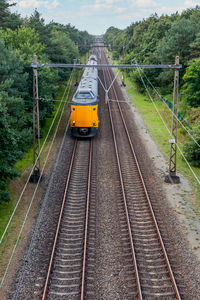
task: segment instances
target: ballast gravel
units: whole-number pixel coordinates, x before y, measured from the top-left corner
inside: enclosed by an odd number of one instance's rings
[[[128,283],[125,270],[126,260],[123,254],[123,247],[120,241],[121,234],[119,222],[119,215],[116,198],[118,197],[119,187],[117,182],[116,163],[112,150],[111,135],[108,133],[109,129],[109,122],[106,105],[102,105],[100,115],[101,125],[98,133],[94,140],[97,158],[97,172],[96,203],[95,264],[94,271],[95,284],[93,288],[95,296],[94,300],[129,299],[134,299],[130,292],[131,288]],[[58,154],[51,172],[45,183],[46,189],[41,201],[37,219],[33,225],[28,244],[19,263],[19,269],[13,278],[13,285],[7,298],[16,300],[41,299],[41,293],[44,276],[47,270],[47,263],[49,260],[50,253],[64,187],[67,175],[74,141],[68,132],[64,139],[64,143]],[[152,159],[152,154],[145,142],[146,135],[142,132],[140,127],[145,125],[137,118],[137,122],[134,121],[135,115],[130,107],[126,115],[131,131],[131,135],[134,135],[136,150],[140,159],[142,169],[145,174],[145,180],[152,196],[155,200],[153,204],[155,208],[155,212],[158,217],[158,222],[161,227],[162,234],[172,262],[175,272],[180,280],[180,285],[183,285],[183,299],[188,300],[200,299],[200,265],[198,260],[187,241],[184,231],[177,217],[177,214],[166,195],[166,191],[163,185],[163,177],[159,174],[164,172],[156,164],[156,159]],[[103,96],[100,101],[104,101]]]

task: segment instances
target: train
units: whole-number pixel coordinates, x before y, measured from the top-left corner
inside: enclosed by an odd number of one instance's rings
[[[80,82],[74,95],[71,102],[71,115],[70,122],[71,132],[72,136],[77,137],[91,137],[95,136],[97,132],[99,127],[98,106],[99,99],[98,94],[98,69],[95,67],[86,67],[81,78]],[[87,65],[97,65],[97,56],[93,54],[88,57]]]

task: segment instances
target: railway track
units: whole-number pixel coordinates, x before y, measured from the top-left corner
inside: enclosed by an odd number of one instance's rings
[[[42,299],[84,299],[85,294],[87,254],[88,234],[89,211],[90,201],[91,182],[92,162],[92,141],[79,141],[75,140],[72,157],[67,180],[61,209],[54,242],[50,261],[43,292]]]
[[[126,248],[127,254],[131,252],[131,260],[129,260],[129,267],[131,267],[131,262],[134,270],[135,278],[135,283],[133,286],[133,297],[139,299],[181,299],[179,291],[176,282],[161,235],[159,229],[151,203],[134,149],[133,145],[125,119],[123,111],[125,108],[120,105],[118,92],[115,83],[109,93],[109,98],[117,101],[108,102],[108,106],[115,150],[121,187],[122,195],[119,205],[122,232],[125,240],[129,242],[129,249]],[[103,72],[104,80],[107,88],[114,78],[113,73],[108,69]],[[100,53],[104,63],[108,63],[104,53]]]
[[[119,86],[114,84],[109,93],[109,98],[113,100],[107,104],[102,103],[104,98],[103,88],[99,90],[100,103],[99,110],[101,125],[94,140],[74,140],[67,136],[65,147],[62,152],[58,170],[57,166],[50,181],[49,188],[45,196],[45,200],[37,226],[19,283],[9,299],[87,299],[121,299],[125,300],[142,299],[190,299],[192,288],[187,290],[187,281],[182,279],[185,274],[180,268],[181,264],[174,255],[177,245],[174,246],[174,239],[168,239],[168,231],[164,227],[165,223],[158,219],[166,216],[165,211],[161,213],[163,201],[159,202],[158,191],[153,197],[154,191],[151,185],[152,177],[147,167],[148,161],[143,162],[143,155],[138,154],[141,148],[137,135],[137,128],[130,126],[133,120],[128,111],[127,103],[119,103],[118,99],[123,100]],[[114,74],[109,70],[100,70],[99,75],[107,89],[114,78]],[[159,232],[158,223],[163,227],[161,231],[168,249],[168,255]],[[105,54],[101,51],[102,62],[106,64]],[[176,284],[176,279],[181,290],[181,297]],[[168,261],[173,262],[173,269]],[[56,231],[55,242],[52,241]],[[138,164],[137,155],[141,158]],[[155,218],[154,210],[156,214],[158,222]],[[50,247],[54,245],[52,253]],[[152,210],[151,199],[154,205]],[[47,266],[50,260],[49,269]],[[63,193],[63,202],[61,206]],[[57,218],[59,222],[57,227]]]

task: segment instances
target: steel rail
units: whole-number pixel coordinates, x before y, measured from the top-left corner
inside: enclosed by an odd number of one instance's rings
[[[50,274],[52,269],[55,252],[59,232],[61,224],[62,217],[64,209],[65,204],[66,202],[66,198],[69,186],[70,179],[75,156],[77,145],[77,138],[75,141],[71,159],[71,161],[68,175],[65,189],[64,193],[63,200],[61,208],[58,222],[56,232],[53,246],[50,260],[47,274],[45,284],[43,291],[42,300],[45,300],[47,295],[47,291],[50,277]]]
[[[89,163],[88,172],[88,180],[87,199],[86,208],[85,227],[85,232],[84,245],[83,258],[82,273],[81,290],[81,294],[80,299],[83,300],[84,298],[85,286],[85,282],[86,264],[87,244],[88,236],[89,215],[90,197],[91,179],[92,161],[93,143],[91,138],[90,149]]]
[[[153,209],[150,198],[149,197],[145,183],[141,172],[137,158],[131,141],[127,126],[119,103],[118,104],[123,122],[126,132],[128,138],[132,153],[134,157],[139,175],[145,194],[148,204],[152,217],[157,234],[162,250],[165,260],[170,277],[176,296],[176,298],[180,300],[181,299],[175,279],[173,273],[164,244],[159,228]]]
[[[128,129],[121,107],[120,103],[118,102],[117,102],[119,109],[120,113],[124,126],[132,153],[134,158],[139,175],[145,194],[148,204],[151,214],[153,221],[162,250],[165,260],[169,274],[172,284],[175,294],[177,299],[181,300],[180,294],[176,283],[170,263],[168,257],[164,244],[155,215],[153,209],[150,198],[148,194],[147,190],[142,174],[133,146]],[[117,94],[115,89],[113,85],[113,90],[115,94],[115,95],[117,99]],[[111,79],[111,74],[110,77]]]
[[[116,135],[113,120],[111,111],[110,107],[110,103],[108,102],[109,115],[110,117],[111,124],[113,136],[115,150],[118,168],[119,173],[120,181],[122,192],[124,205],[126,217],[127,224],[128,228],[128,232],[130,240],[131,249],[132,253],[132,258],[135,274],[136,278],[136,282],[139,299],[140,300],[144,299],[143,298],[142,295],[141,286],[140,282],[138,269],[137,264],[136,256],[134,246],[130,221],[128,210],[126,197],[125,190],[122,173],[119,156],[118,145],[117,147]]]

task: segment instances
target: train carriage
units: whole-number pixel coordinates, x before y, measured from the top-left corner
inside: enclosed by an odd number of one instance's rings
[[[71,108],[71,117],[70,122],[71,132],[73,136],[78,137],[93,137],[97,133],[99,125],[98,110],[98,71],[96,67],[92,68],[87,68],[87,66],[82,76],[81,80],[75,93],[72,99]],[[91,55],[88,60],[87,64],[92,65],[97,65],[97,58],[95,55]]]

